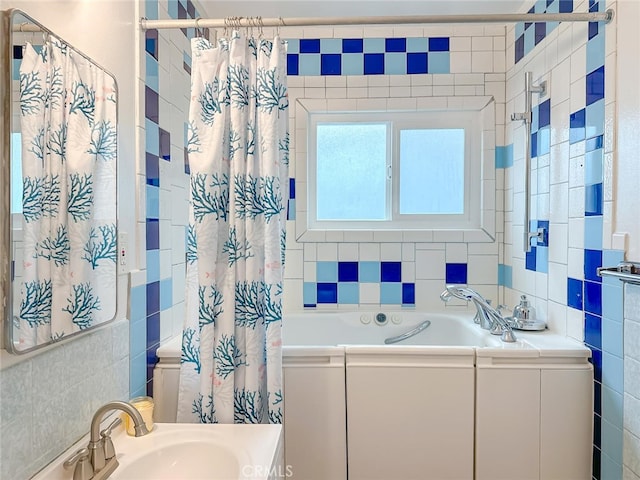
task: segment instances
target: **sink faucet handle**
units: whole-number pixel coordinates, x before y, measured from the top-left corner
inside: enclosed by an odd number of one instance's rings
[[[66,469],[70,469],[74,467],[73,480],[88,480],[92,478],[94,473],[93,468],[89,460],[89,451],[87,447],[80,449],[63,463],[63,467]]]
[[[120,417],[118,417],[105,429],[100,432],[102,438],[104,451],[105,460],[107,461],[115,456],[115,448],[112,441],[111,437],[112,429],[119,425],[122,421]]]

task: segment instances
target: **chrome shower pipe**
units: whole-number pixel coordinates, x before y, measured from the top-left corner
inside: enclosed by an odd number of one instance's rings
[[[525,252],[529,252],[531,248],[531,238],[543,238],[544,234],[543,229],[539,229],[535,232],[530,232],[529,227],[530,220],[531,190],[531,135],[532,113],[532,97],[533,93],[537,93],[543,97],[546,93],[546,82],[542,82],[540,85],[534,86],[532,78],[532,72],[529,71],[525,73],[525,111],[520,113],[513,113],[511,117],[513,121],[524,121],[525,127],[525,140],[524,145],[525,149],[524,164],[525,176],[524,195],[525,199],[524,212],[524,223],[523,228],[524,232],[523,239]]]

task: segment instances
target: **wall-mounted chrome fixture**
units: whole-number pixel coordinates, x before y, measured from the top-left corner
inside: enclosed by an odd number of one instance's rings
[[[524,215],[524,251],[529,252],[531,248],[531,238],[544,239],[546,235],[544,228],[539,228],[534,232],[529,231],[530,215],[530,205],[531,201],[530,197],[531,169],[531,144],[532,102],[532,96],[535,92],[542,97],[546,95],[547,91],[547,85],[545,80],[536,86],[533,85],[532,76],[532,72],[525,72],[525,112],[515,113],[511,115],[511,121],[524,121],[525,125],[525,160],[524,165],[525,175],[524,198],[525,196]]]

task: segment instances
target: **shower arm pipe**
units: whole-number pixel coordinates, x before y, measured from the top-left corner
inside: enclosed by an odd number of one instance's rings
[[[614,12],[611,8],[603,12],[577,13],[507,14],[448,15],[377,16],[329,17],[294,17],[288,18],[232,17],[217,19],[198,18],[194,19],[152,20],[143,17],[140,21],[141,30],[183,28],[228,28],[253,27],[319,26],[360,25],[436,24],[475,23],[551,22],[604,22],[608,23],[614,18]]]

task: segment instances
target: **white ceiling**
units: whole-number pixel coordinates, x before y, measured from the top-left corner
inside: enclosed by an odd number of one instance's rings
[[[200,0],[208,18],[222,18],[230,16],[260,16],[264,18],[291,17],[371,16],[480,14],[487,13],[517,13],[523,11],[524,5],[528,7],[532,4],[531,0],[422,0],[418,1],[366,0],[283,0],[279,1],[265,0],[231,0],[227,1],[209,0]]]

